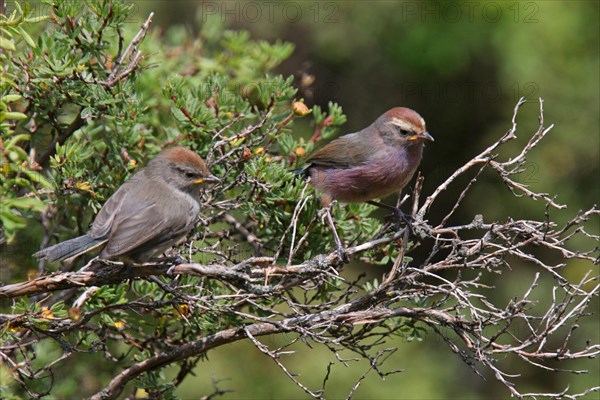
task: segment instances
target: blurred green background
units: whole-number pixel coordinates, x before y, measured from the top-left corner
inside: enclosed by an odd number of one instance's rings
[[[217,18],[230,28],[249,30],[255,39],[291,41],[295,46],[294,54],[277,70],[284,75],[293,75],[307,104],[326,106],[328,101],[339,102],[348,118],[344,133],[361,129],[390,107],[409,106],[422,114],[436,142],[428,145],[420,169],[426,178],[424,190],[428,194],[454,170],[498,139],[509,128],[514,105],[522,95],[528,100],[518,115],[518,140],[508,145],[502,156],[513,156],[538,128],[538,96],[544,99],[545,125],[555,124],[554,129],[532,154],[520,180],[536,190],[558,195],[557,202],[570,204],[565,211],[550,210],[552,218],[564,222],[581,210],[599,203],[599,21],[599,1],[450,2],[424,1],[255,1],[249,2],[139,1],[133,19],[142,21],[150,11],[155,11],[154,30],[158,27],[168,34],[182,29],[195,34],[209,18]],[[429,334],[423,341],[390,343],[398,349],[385,367],[406,370],[383,381],[371,373],[356,392],[356,398],[417,399],[452,398],[507,398],[509,393],[491,378],[484,382],[456,357],[438,337]],[[188,380],[177,392],[186,399],[207,391],[212,379],[225,379],[218,386],[235,390],[228,398],[307,398],[274,364],[251,345],[239,343],[209,353],[209,361],[196,370],[197,378]],[[543,218],[544,203],[515,199],[491,173],[482,175],[461,211],[454,216],[454,222],[470,222],[475,214],[484,213],[486,221],[505,220],[507,216]],[[562,391],[569,384],[572,389],[600,385],[600,368],[594,367],[586,376],[559,375],[552,379],[538,370],[522,369],[522,389]],[[291,371],[301,373],[303,382],[318,388],[331,355],[326,349],[298,347],[298,353],[285,360]],[[522,264],[513,273],[499,276],[494,294],[499,305],[524,291],[536,269]],[[336,364],[328,387],[327,398],[345,398],[354,382],[369,366],[364,364],[346,368]],[[579,339],[598,342],[598,315],[582,322]],[[571,263],[568,271],[574,279],[592,267],[587,263]],[[371,267],[366,271],[372,278],[381,277],[386,268]],[[439,208],[429,218],[437,223],[449,209]],[[459,188],[444,194],[449,208],[457,196]],[[364,266],[355,266],[344,271],[349,276],[365,271]],[[598,219],[591,222],[590,232],[599,232]],[[265,342],[275,346],[282,339],[273,336]]]

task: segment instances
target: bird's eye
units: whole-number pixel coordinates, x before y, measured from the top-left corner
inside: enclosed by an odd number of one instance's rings
[[[180,166],[173,166],[173,168],[180,176],[184,176],[189,179],[195,179],[200,178],[200,174],[196,171],[191,170],[188,168]]]
[[[410,131],[404,129],[400,129],[400,131],[401,135],[406,136],[410,134]]]

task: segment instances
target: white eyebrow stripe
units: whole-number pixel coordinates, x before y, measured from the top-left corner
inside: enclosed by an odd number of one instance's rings
[[[414,131],[416,130],[414,126],[406,121],[401,119],[395,118],[393,118],[389,123],[399,127],[404,130],[410,131]]]

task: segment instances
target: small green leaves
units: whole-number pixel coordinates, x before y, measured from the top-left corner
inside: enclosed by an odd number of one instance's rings
[[[365,291],[370,292],[377,290],[380,286],[380,284],[377,278],[376,278],[371,282],[366,282],[364,285],[364,287]]]

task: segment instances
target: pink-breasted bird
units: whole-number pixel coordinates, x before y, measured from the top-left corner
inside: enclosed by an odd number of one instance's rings
[[[137,262],[146,262],[155,254],[161,253],[182,239],[194,226],[200,211],[200,200],[201,188],[206,184],[218,182],[218,178],[212,175],[199,155],[188,149],[181,147],[174,147],[163,151],[150,161],[146,167],[135,174],[118,188],[116,192],[107,200],[96,217],[88,233],[79,237],[65,241],[37,252],[33,256],[50,262],[68,260],[95,249],[101,249],[98,257],[109,260],[122,259]]]
[[[333,200],[345,202],[366,202],[382,207],[392,209],[406,221],[402,213],[394,207],[388,206],[373,200],[398,192],[408,184],[420,164],[425,140],[434,141],[433,137],[427,132],[424,119],[414,110],[403,107],[397,107],[389,110],[375,120],[372,124],[360,131],[344,135],[332,141],[318,150],[307,159],[307,166],[302,170],[310,179],[311,184],[322,194],[321,200],[333,231],[340,258],[347,259],[345,252],[333,225],[333,221],[328,208]]]

